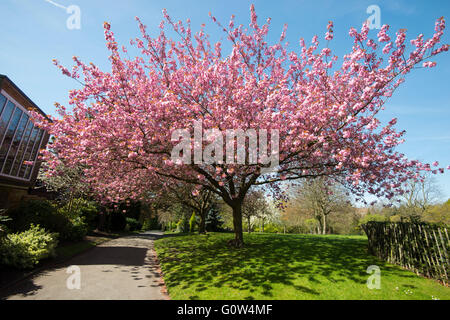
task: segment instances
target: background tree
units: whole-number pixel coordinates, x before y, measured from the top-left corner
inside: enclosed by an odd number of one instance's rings
[[[432,206],[424,213],[423,218],[424,222],[443,224],[450,226],[450,199],[445,202],[441,204],[437,204]]]
[[[201,188],[199,189],[192,185],[186,184],[182,184],[178,183],[174,185],[167,186],[169,193],[164,196],[171,198],[170,202],[171,201],[180,202],[180,203],[194,211],[194,212],[199,219],[198,223],[198,230],[200,234],[206,233],[206,220],[208,212],[213,209],[214,205],[217,200],[217,195],[212,192],[212,191],[205,188]]]
[[[268,204],[265,199],[266,195],[260,190],[252,191],[248,194],[245,202],[242,207],[242,217],[246,220],[247,224],[247,230],[249,234],[252,229],[252,220],[259,219],[257,218],[262,218],[268,215]]]
[[[420,180],[416,180],[412,179],[408,181],[408,188],[404,194],[399,197],[400,203],[399,213],[401,217],[413,221],[420,221],[429,209],[438,202],[442,194],[435,178],[429,174],[423,176]]]
[[[327,233],[328,227],[327,221],[330,214],[340,212],[348,212],[349,208],[349,199],[342,187],[323,177],[318,178],[305,181],[293,191],[299,214],[304,213],[308,216],[316,219],[320,227],[320,233],[325,234]]]
[[[358,215],[357,209],[352,206],[348,204],[340,210],[330,215],[328,220],[329,232],[332,234],[358,234],[361,232],[358,227],[358,222],[361,217],[359,213]]]
[[[260,226],[260,232],[265,232],[265,227],[266,223],[272,223],[277,219],[276,215],[277,209],[276,204],[274,201],[270,201],[266,195],[265,204],[266,202],[266,206],[262,211],[261,209],[260,213],[257,218],[259,220]]]
[[[395,130],[396,118],[383,127],[376,116],[387,100],[404,80],[406,75],[417,66],[433,67],[437,64],[427,60],[448,49],[448,45],[439,45],[445,26],[444,18],[437,19],[434,36],[426,40],[422,34],[412,41],[411,52],[406,50],[406,30],[399,30],[392,42],[388,32],[389,26],[383,25],[376,40],[370,39],[368,23],[359,32],[352,27],[349,34],[355,42],[338,67],[338,57],[333,55],[328,42],[333,39],[333,23],[328,25],[325,37],[327,44],[320,49],[317,35],[308,46],[302,38],[298,50],[289,52],[285,43],[286,27],[277,43],[271,44],[267,41],[270,19],[264,24],[259,24],[252,4],[249,28],[235,25],[234,16],[226,28],[211,17],[224,32],[231,49],[224,57],[221,43],[211,44],[203,28],[193,35],[190,23],[174,22],[165,11],[158,36],[153,38],[147,33],[145,25],[138,20],[143,37],[132,42],[142,55],[138,57],[128,57],[126,48],[120,48],[108,23],[104,24],[106,44],[110,54],[111,72],[103,71],[93,64],[86,64],[74,57],[75,65],[71,71],[55,62],[62,72],[83,84],[81,89],[70,91],[71,111],[57,104],[60,117],[51,123],[34,112],[36,122],[56,138],[53,146],[59,157],[44,150],[44,158],[55,165],[60,161],[70,168],[82,165],[87,180],[98,195],[107,201],[114,202],[127,198],[139,199],[148,191],[157,187],[161,177],[165,177],[168,183],[179,181],[200,186],[218,195],[233,210],[234,246],[243,246],[242,221],[242,205],[251,186],[265,185],[277,191],[279,181],[329,176],[339,180],[361,198],[366,190],[374,195],[391,198],[402,190],[403,184],[422,170],[430,170],[430,166],[410,160],[394,150],[402,141],[404,132]],[[280,138],[278,152],[272,152],[279,160],[277,171],[271,174],[262,174],[268,165],[262,156],[257,163],[224,163],[219,154],[226,154],[225,146],[211,150],[211,143],[223,141],[225,129],[268,130],[268,149],[273,151],[277,132]],[[177,163],[171,160],[172,152],[179,142],[171,139],[175,129],[189,129],[192,148],[183,153],[186,161]],[[194,120],[201,121],[205,138],[201,145],[193,145]],[[198,161],[199,154],[208,153],[215,158],[212,162]],[[168,24],[179,38],[174,40],[165,32]],[[251,148],[248,143],[245,148],[247,156]]]
[[[70,204],[76,198],[88,197],[92,194],[88,183],[85,182],[83,169],[81,166],[69,167],[60,162],[54,170],[50,171],[45,168],[45,162],[38,175],[38,181],[43,184],[47,191],[53,192],[57,192],[62,201]]]
[[[208,213],[206,221],[206,227],[207,231],[215,232],[222,231],[224,222],[222,217],[220,214],[220,207],[218,203],[219,202],[215,202],[213,206],[209,212]]]
[[[158,212],[158,221],[161,225],[163,229],[167,229],[171,230],[175,228],[176,228],[176,224],[179,220],[180,219],[179,210],[177,210],[172,206]]]

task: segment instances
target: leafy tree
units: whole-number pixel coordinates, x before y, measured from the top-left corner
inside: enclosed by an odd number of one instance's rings
[[[370,221],[384,222],[387,220],[385,216],[380,214],[371,214],[369,213],[365,215],[359,220],[359,226],[365,224]]]
[[[259,24],[252,4],[249,29],[234,25],[234,16],[227,27],[212,18],[224,32],[231,49],[224,57],[221,42],[211,45],[204,30],[192,34],[190,23],[174,22],[165,11],[158,36],[153,38],[147,33],[145,25],[138,20],[143,37],[132,42],[143,56],[135,58],[122,53],[108,22],[104,24],[106,44],[109,51],[110,71],[103,71],[95,64],[86,64],[74,57],[75,66],[71,71],[54,61],[63,73],[82,83],[84,87],[70,92],[72,111],[57,105],[61,118],[49,122],[34,112],[34,117],[40,126],[56,137],[53,147],[58,156],[51,152],[42,152],[52,171],[61,162],[70,169],[83,166],[86,177],[95,192],[109,202],[118,202],[123,198],[144,199],[147,192],[158,187],[163,176],[169,184],[177,181],[200,186],[218,195],[233,210],[234,246],[243,246],[242,219],[242,205],[251,186],[264,185],[277,191],[278,182],[330,175],[345,184],[360,198],[366,192],[390,198],[402,190],[403,183],[430,167],[418,161],[411,161],[394,150],[401,143],[404,132],[395,130],[396,118],[383,127],[376,116],[408,73],[417,66],[434,67],[436,63],[426,60],[448,49],[448,45],[439,45],[446,24],[443,18],[437,19],[434,36],[426,40],[422,34],[412,41],[411,53],[406,50],[406,30],[399,30],[394,41],[388,34],[389,26],[384,25],[378,33],[378,40],[369,39],[369,25],[365,23],[360,32],[351,27],[349,34],[354,40],[353,46],[343,58],[340,67],[328,44],[333,38],[333,24],[329,23],[325,37],[327,44],[320,49],[318,37],[314,37],[310,46],[301,38],[299,51],[287,52],[284,29],[277,44],[267,42],[270,19],[263,25]],[[183,152],[186,161],[175,162],[170,158],[180,140],[172,139],[175,130],[187,129],[191,134],[194,130],[195,121],[201,121],[203,131],[216,142],[223,142],[225,129],[267,130],[268,146],[278,163],[276,172],[268,173],[264,171],[269,165],[261,155],[256,164],[247,159],[242,163],[224,163],[220,155],[226,154],[226,149],[205,141]],[[211,162],[198,161],[199,155],[209,153],[215,159]],[[169,24],[179,40],[171,39],[165,29]],[[255,149],[245,143],[246,155]],[[276,149],[277,135],[281,138]],[[191,136],[186,138],[191,146]]]
[[[433,205],[425,212],[423,216],[423,220],[426,222],[441,224],[444,224],[450,226],[450,199],[445,202],[445,203]]]
[[[305,220],[305,224],[311,233],[313,234],[315,230],[319,231],[320,229],[320,225],[317,219],[311,218]]]
[[[221,231],[223,226],[224,222],[221,215],[220,216],[219,210],[217,204],[215,204],[212,209],[208,212],[206,220],[206,230],[214,232]]]

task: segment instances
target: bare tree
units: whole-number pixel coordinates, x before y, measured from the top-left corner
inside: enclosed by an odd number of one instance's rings
[[[340,211],[348,207],[348,198],[341,187],[325,177],[318,178],[306,181],[294,191],[294,196],[300,210],[317,220],[319,224],[319,233],[326,234],[328,226],[327,225],[327,217],[332,213]]]
[[[413,221],[420,221],[423,215],[429,208],[437,203],[441,197],[442,194],[435,178],[431,174],[427,174],[417,181],[413,180],[408,180],[408,189],[404,194],[396,199],[401,205],[399,209],[400,213],[403,218],[407,218]]]

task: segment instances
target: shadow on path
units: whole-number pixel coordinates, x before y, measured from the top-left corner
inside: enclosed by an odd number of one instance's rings
[[[97,298],[105,297],[114,298],[116,293],[110,291],[121,291],[119,297],[135,299],[140,299],[140,292],[134,292],[137,288],[141,290],[145,288],[156,292],[148,294],[150,299],[153,295],[157,299],[156,289],[160,294],[160,288],[162,284],[157,281],[160,277],[159,267],[153,254],[153,241],[164,236],[162,232],[156,231],[148,231],[140,234],[132,235],[109,241],[92,248],[64,262],[56,264],[44,270],[38,272],[12,285],[3,288],[0,292],[0,299],[25,299],[29,298],[40,299],[71,299],[71,297],[82,299],[90,299],[97,294]],[[68,267],[73,265],[80,267],[82,279],[82,290],[74,291],[69,295],[66,283],[71,274],[66,273]]]

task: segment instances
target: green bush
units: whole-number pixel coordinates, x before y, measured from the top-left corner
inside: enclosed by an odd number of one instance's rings
[[[36,226],[32,224],[29,230],[20,233],[10,234],[0,240],[0,260],[2,264],[11,266],[22,269],[27,269],[32,268],[41,260],[46,258],[55,256],[55,249],[58,243],[58,234],[48,232],[43,228],[38,225]]]
[[[19,206],[9,210],[8,214],[12,219],[7,225],[11,228],[12,232],[22,232],[29,229],[33,225],[39,225],[47,230],[51,232],[55,232],[59,234],[59,240],[64,241],[77,241],[83,239],[88,230],[87,225],[84,221],[84,217],[80,217],[75,215],[70,215],[67,210],[63,207],[59,209],[49,201],[45,200],[31,200],[21,203]]]
[[[11,218],[10,218],[5,215],[4,215],[6,211],[5,209],[0,209],[0,238],[4,236],[8,233],[8,229],[5,224],[6,222],[11,221]]]
[[[177,224],[176,232],[180,232],[183,233],[187,231],[186,224],[186,220],[184,219],[180,219]]]
[[[84,239],[88,232],[88,224],[84,222],[84,218],[82,217],[75,217],[70,220],[71,223],[67,226],[65,230],[64,229],[63,237],[61,237],[62,240],[73,241],[80,241]]]
[[[89,231],[96,229],[97,223],[98,208],[95,202],[86,200],[82,198],[77,198],[79,199],[74,199],[69,203],[62,207],[58,209],[58,211],[71,219],[73,219],[81,217],[86,224]]]
[[[385,216],[378,214],[365,214],[358,222],[358,226],[360,227],[363,225],[367,224],[367,223],[372,221],[375,222],[386,222],[386,220],[387,220]]]
[[[142,230],[148,231],[149,230],[156,230],[161,228],[161,227],[158,221],[158,218],[152,218],[144,220],[143,227],[142,225]]]
[[[283,231],[283,227],[280,226],[273,223],[266,223],[264,226],[264,232],[267,233],[282,233]],[[260,225],[256,225],[254,229],[255,232],[259,232],[261,231],[261,227]]]
[[[131,218],[126,218],[126,221],[128,228],[129,231],[136,231],[141,230],[143,226],[138,220]]]
[[[195,230],[196,220],[196,216],[194,211],[189,221],[189,232],[194,232]]]
[[[38,224],[45,228],[45,229],[53,231],[58,229],[62,229],[67,222],[67,218],[63,216],[55,218],[57,211],[56,207],[49,201],[45,200],[29,200],[27,201],[21,202],[19,206],[9,209],[7,213],[12,220],[7,224],[13,232],[21,232],[29,229],[32,224],[36,225]]]

